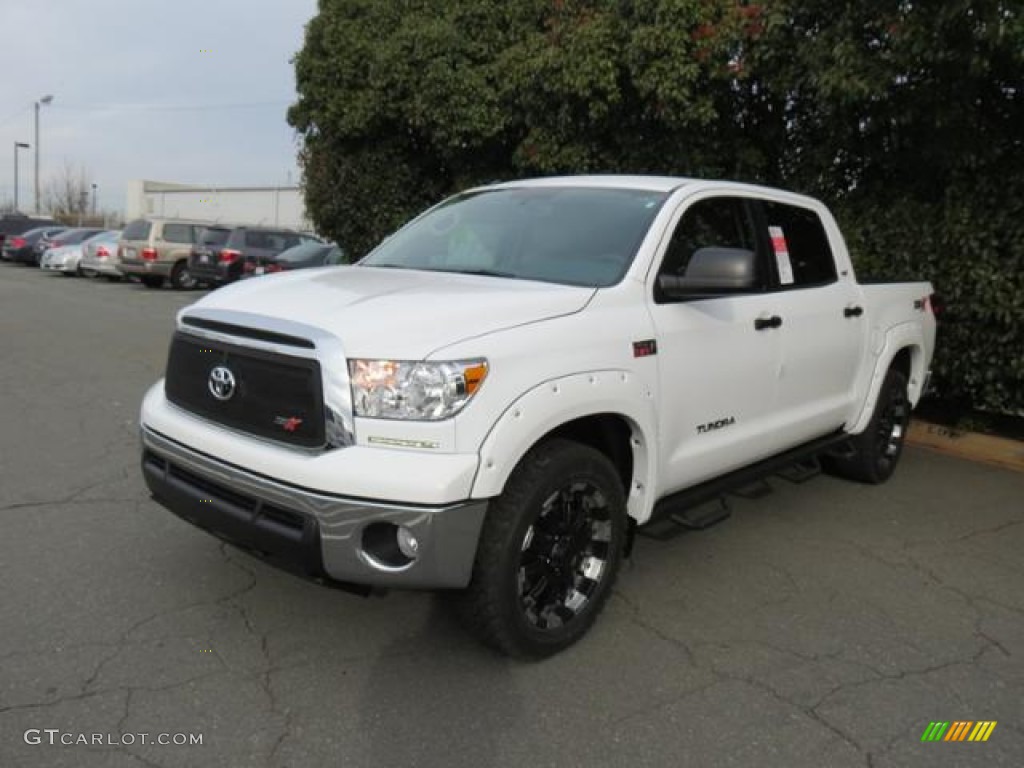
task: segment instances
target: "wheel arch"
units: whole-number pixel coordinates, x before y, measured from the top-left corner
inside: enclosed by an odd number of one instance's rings
[[[473,483],[472,498],[485,498],[500,495],[511,473],[532,448],[554,438],[564,438],[590,446],[609,458],[620,478],[627,501],[627,513],[638,522],[645,522],[654,504],[648,489],[653,488],[656,435],[652,393],[637,377],[625,371],[597,371],[560,378],[537,386],[512,403],[496,422],[481,445],[479,469]]]
[[[853,434],[858,434],[865,429],[874,411],[880,391],[886,375],[890,369],[897,369],[906,376],[908,383],[908,398],[915,407],[923,392],[927,373],[926,366],[925,344],[919,326],[908,323],[892,328],[886,335],[882,349],[877,358],[864,402],[858,417],[847,431]]]

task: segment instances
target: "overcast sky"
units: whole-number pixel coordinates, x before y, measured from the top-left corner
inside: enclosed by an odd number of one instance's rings
[[[0,0],[0,204],[13,199],[14,141],[34,143],[34,101],[49,93],[55,98],[40,111],[40,184],[60,172],[65,162],[84,167],[98,189],[99,208],[121,210],[124,206],[126,181],[139,178],[222,186],[283,184],[298,181],[295,134],[285,121],[286,108],[295,100],[294,71],[290,61],[302,44],[305,24],[316,14],[316,0]],[[19,154],[19,205],[24,210],[32,208],[34,147]]]

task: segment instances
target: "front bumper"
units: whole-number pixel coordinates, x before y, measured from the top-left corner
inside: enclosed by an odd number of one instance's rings
[[[143,448],[142,472],[155,499],[178,516],[285,569],[306,578],[348,586],[416,588],[459,588],[468,585],[487,500],[474,500],[434,506],[390,502],[349,497],[314,491],[250,472],[193,449],[144,426],[141,431]],[[408,557],[395,545],[394,535],[401,526],[418,542],[414,559]]]

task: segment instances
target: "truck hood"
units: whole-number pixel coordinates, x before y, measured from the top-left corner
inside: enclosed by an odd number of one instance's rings
[[[366,267],[328,267],[248,279],[216,291],[183,310],[178,317],[198,316],[296,334],[296,323],[325,331],[341,339],[348,356],[420,360],[442,348],[475,336],[581,311],[596,289],[531,281],[451,273]]]

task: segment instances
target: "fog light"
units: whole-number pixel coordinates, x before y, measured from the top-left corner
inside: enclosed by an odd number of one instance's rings
[[[364,557],[373,567],[383,570],[403,570],[409,567],[416,561],[420,544],[410,530],[393,522],[380,521],[369,524],[362,532],[362,549]]]
[[[415,536],[404,526],[399,526],[397,532],[397,543],[402,554],[411,560],[415,560],[418,555],[419,543]]]

